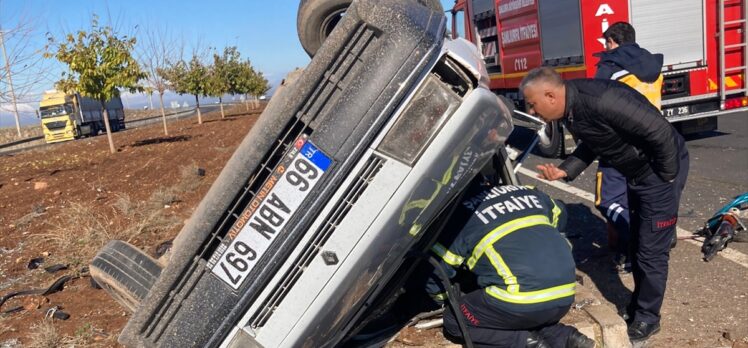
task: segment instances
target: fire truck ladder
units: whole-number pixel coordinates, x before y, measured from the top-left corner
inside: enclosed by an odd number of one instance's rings
[[[718,0],[719,22],[719,89],[721,107],[724,107],[724,103],[726,99],[727,86],[726,75],[740,71],[742,73],[743,89],[731,89],[730,92],[741,92],[748,97],[748,42],[747,38],[748,34],[748,8],[746,5],[746,0],[731,1],[727,0]],[[730,52],[742,48],[743,52],[743,58],[741,66],[726,67],[726,52]],[[740,43],[725,45],[725,34],[726,30],[738,30],[740,37]],[[738,19],[725,21],[726,8],[730,6],[740,6],[740,14]]]

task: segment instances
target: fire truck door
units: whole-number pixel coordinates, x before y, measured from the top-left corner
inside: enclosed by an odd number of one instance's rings
[[[636,30],[637,40],[640,46],[654,53],[662,53],[664,57],[664,65],[675,69],[695,67],[706,64],[705,54],[706,46],[704,35],[704,0],[630,0],[630,21]]]
[[[552,1],[538,1],[543,65],[554,66],[560,66],[579,65],[583,64],[583,58],[582,35],[580,13],[580,5],[579,0],[556,0]]]

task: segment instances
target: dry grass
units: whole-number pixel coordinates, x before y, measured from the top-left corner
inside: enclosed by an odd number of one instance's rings
[[[79,265],[86,264],[97,251],[111,239],[115,238],[117,233],[113,230],[110,218],[101,212],[94,209],[92,205],[73,202],[66,207],[56,223],[51,223],[51,231],[40,235],[58,249],[55,254],[55,258],[65,258],[58,261]]]
[[[30,225],[33,220],[45,214],[46,208],[42,205],[36,204],[30,213],[27,214],[16,220],[13,224],[17,229],[24,229]]]
[[[6,315],[0,315],[0,333],[10,332],[12,328],[11,327],[8,323],[10,319],[10,317]]]
[[[103,335],[89,323],[83,325],[76,330],[74,336],[64,336],[59,333],[54,325],[55,320],[46,319],[33,325],[31,329],[30,342],[24,347],[33,348],[57,348],[92,347],[97,346],[99,347],[112,346],[113,342],[107,335]]]
[[[30,341],[27,346],[29,348],[55,348],[60,347],[63,343],[63,338],[57,331],[52,321],[45,320],[33,325],[31,328]]]
[[[180,181],[175,185],[174,190],[178,193],[190,192],[195,190],[200,184],[205,174],[204,170],[200,168],[193,162],[189,165],[181,167],[180,170]]]
[[[55,257],[61,262],[73,265],[84,265],[110,240],[117,239],[129,242],[145,235],[151,236],[161,234],[179,225],[182,220],[173,215],[168,214],[165,208],[179,201],[179,197],[188,192],[192,192],[200,185],[204,172],[193,163],[180,169],[180,180],[173,186],[165,188],[160,188],[153,192],[148,200],[142,201],[133,200],[126,194],[119,195],[113,206],[115,213],[111,218],[101,210],[96,208],[95,204],[70,203],[51,226],[48,232],[40,235],[43,239],[52,243],[57,249]],[[125,226],[118,229],[113,226]]]
[[[122,216],[126,221],[125,228],[112,235],[113,238],[106,239],[105,244],[110,239],[118,239],[126,241],[131,241],[136,238],[145,234],[158,234],[169,230],[178,224],[180,220],[173,216],[165,214],[164,205],[156,205],[161,203],[150,200],[143,202],[133,202],[128,196],[124,195],[118,198],[118,207],[127,207]]]
[[[44,135],[40,124],[34,125],[21,127],[21,137],[19,137],[15,126],[11,127],[5,128],[0,129],[0,144],[8,143],[25,138]]]

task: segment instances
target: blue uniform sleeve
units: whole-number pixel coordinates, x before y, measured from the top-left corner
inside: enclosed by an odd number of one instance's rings
[[[433,256],[440,260],[439,264],[450,279],[454,278],[457,273],[455,269],[463,265],[469,256],[470,249],[464,238],[465,230],[459,230],[458,235],[440,239],[441,242],[435,243],[431,250]],[[436,301],[441,304],[446,298],[446,290],[443,285],[438,273],[435,269],[428,279],[425,288],[426,292]],[[448,243],[449,247],[444,246],[448,242],[443,239],[451,239],[451,243]]]
[[[619,68],[613,64],[605,62],[602,62],[597,65],[597,69],[594,78],[599,79],[610,79],[613,74],[619,70],[621,69]]]

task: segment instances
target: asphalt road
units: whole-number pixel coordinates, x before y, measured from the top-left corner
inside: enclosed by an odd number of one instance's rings
[[[700,244],[681,240],[671,254],[668,287],[662,312],[663,332],[653,338],[654,347],[678,346],[715,347],[726,345],[725,337],[748,340],[748,270],[747,265],[734,262],[720,254],[708,264],[701,259]],[[691,160],[688,181],[681,200],[678,227],[686,231],[696,231],[719,209],[738,195],[748,191],[748,112],[720,117],[718,131],[686,137]],[[630,275],[619,275],[611,271],[610,253],[607,248],[605,222],[589,200],[582,197],[593,193],[597,163],[593,164],[564,190],[533,178],[526,171],[518,176],[523,183],[536,185],[554,197],[562,199],[568,204],[570,213],[569,231],[578,269],[586,275],[604,298],[620,309],[628,302],[633,283]],[[561,162],[532,155],[525,161],[524,168],[534,171],[537,164],[552,162],[557,164]],[[748,252],[748,243],[732,243],[728,247],[743,259]]]

